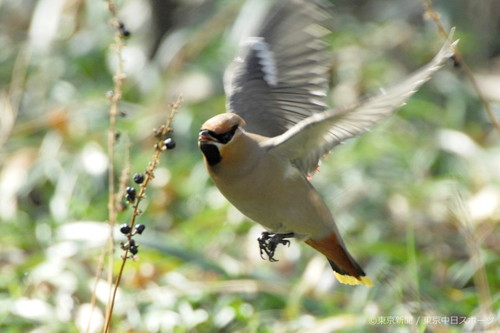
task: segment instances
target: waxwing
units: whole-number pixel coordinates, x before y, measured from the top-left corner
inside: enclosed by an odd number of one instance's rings
[[[211,118],[202,125],[199,135],[199,143],[208,172],[222,194],[242,213],[267,229],[259,239],[261,254],[266,253],[272,261],[277,244],[289,244],[287,238],[293,237],[306,243],[327,257],[337,279],[342,283],[372,285],[372,281],[348,252],[336,226],[330,210],[307,178],[316,170],[321,157],[343,141],[362,134],[394,112],[453,55],[453,44],[448,41],[430,62],[397,85],[354,105],[332,110],[327,110],[326,101],[330,65],[328,47],[323,38],[329,33],[331,9],[319,1],[286,0],[280,2],[270,10],[257,34],[242,43],[242,53],[226,71],[225,84],[227,99],[227,112]]]

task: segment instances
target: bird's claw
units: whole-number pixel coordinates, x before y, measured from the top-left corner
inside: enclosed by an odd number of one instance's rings
[[[270,261],[273,262],[279,261],[274,258],[275,250],[279,244],[290,246],[290,241],[285,238],[289,238],[294,237],[294,233],[278,234],[267,232],[262,232],[261,236],[258,239],[259,246],[261,258],[265,260],[264,255],[265,253]]]

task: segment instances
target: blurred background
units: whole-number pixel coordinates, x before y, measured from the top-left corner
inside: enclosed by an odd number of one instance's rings
[[[261,260],[256,239],[263,230],[233,209],[209,180],[197,147],[197,131],[204,120],[224,111],[223,71],[236,53],[238,42],[264,13],[268,0],[129,0],[117,2],[118,16],[131,33],[123,52],[126,77],[117,128],[120,134],[116,147],[116,178],[128,164],[132,173],[144,172],[153,153],[152,129],[164,123],[170,104],[182,93],[184,101],[174,121],[176,149],[164,154],[142,205],[143,214],[137,220],[148,228],[135,240],[141,245],[137,261],[128,261],[115,305],[113,327],[114,332],[411,332],[450,332],[477,331],[500,324],[500,138],[470,82],[451,61],[394,116],[361,138],[349,141],[329,154],[313,180],[331,208],[348,248],[375,283],[373,288],[338,285],[325,259],[298,241],[277,252],[278,263]],[[105,96],[112,88],[116,61],[110,15],[105,1],[65,0],[0,0],[0,331],[4,332],[100,332],[109,290],[105,273],[95,282],[98,259],[108,236],[107,213],[107,138],[109,102]],[[425,17],[423,2],[411,0],[334,1],[334,31],[329,40],[333,57],[331,106],[345,105],[396,83],[431,59],[443,43],[434,23]],[[455,37],[460,39],[459,49],[477,79],[479,87],[500,120],[500,2],[493,0],[433,1],[446,30],[456,26]],[[118,224],[129,221],[131,208],[119,213]],[[89,325],[94,284],[97,304]],[[116,245],[116,273],[121,250]],[[117,232],[117,243],[126,239]]]

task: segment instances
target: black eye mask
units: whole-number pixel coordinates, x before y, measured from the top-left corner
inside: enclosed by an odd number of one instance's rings
[[[238,128],[238,125],[234,125],[229,131],[222,133],[218,134],[212,131],[204,129],[199,132],[203,132],[208,133],[210,137],[214,138],[215,139],[220,143],[225,144],[229,142],[231,140],[235,133]]]

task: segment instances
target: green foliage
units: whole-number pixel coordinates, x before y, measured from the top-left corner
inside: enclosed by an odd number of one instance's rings
[[[234,54],[230,31],[238,9],[234,2],[218,1],[210,10],[185,7],[186,17],[166,35],[161,48],[152,56],[151,47],[154,33],[149,2],[131,0],[119,2],[120,17],[132,33],[124,50],[126,79],[117,126],[121,135],[116,147],[116,179],[127,162],[132,174],[145,170],[153,152],[152,130],[163,122],[170,102],[181,92],[185,101],[174,122],[176,149],[163,156],[138,219],[148,227],[137,240],[141,247],[137,262],[128,262],[120,286],[112,327],[114,332],[331,332],[433,331],[454,332],[473,330],[472,320],[481,320],[484,309],[496,309],[494,321],[499,324],[500,294],[499,223],[500,209],[499,138],[469,82],[451,64],[437,74],[397,115],[361,138],[347,142],[328,155],[313,181],[330,205],[348,247],[377,285],[372,288],[337,285],[325,260],[304,244],[295,242],[277,252],[277,264],[261,260],[256,239],[262,229],[246,219],[227,203],[207,177],[196,142],[198,127],[208,118],[225,110],[222,83],[223,69]],[[46,6],[50,0],[30,1],[7,0],[0,3],[0,41],[0,112],[0,332],[85,332],[100,252],[107,240],[107,171],[106,141],[109,105],[105,94],[112,89],[115,55],[110,45],[114,39],[105,2],[67,2],[59,8]],[[338,0],[335,32],[330,39],[334,61],[332,105],[343,105],[397,82],[430,59],[442,42],[432,22],[422,19],[423,7],[410,0],[396,2],[365,1],[360,5]],[[498,58],[498,29],[489,28],[500,22],[497,3],[488,2],[489,12],[461,1],[462,5],[442,3],[439,9],[444,22],[457,26],[460,48],[474,73],[486,73],[498,86],[499,74],[493,70]],[[97,307],[89,332],[100,331],[109,290],[105,276],[100,276],[96,288]],[[430,318],[446,319],[456,316],[470,320],[453,326],[424,322]],[[127,222],[132,212],[128,209],[118,215],[119,224]],[[54,21],[56,29],[36,30],[35,26]],[[498,112],[498,95],[486,94]],[[486,76],[478,76],[479,83],[488,91]],[[389,318],[411,320],[405,323],[387,323]],[[117,271],[120,251],[116,244],[115,265]],[[125,239],[117,232],[116,243]]]

